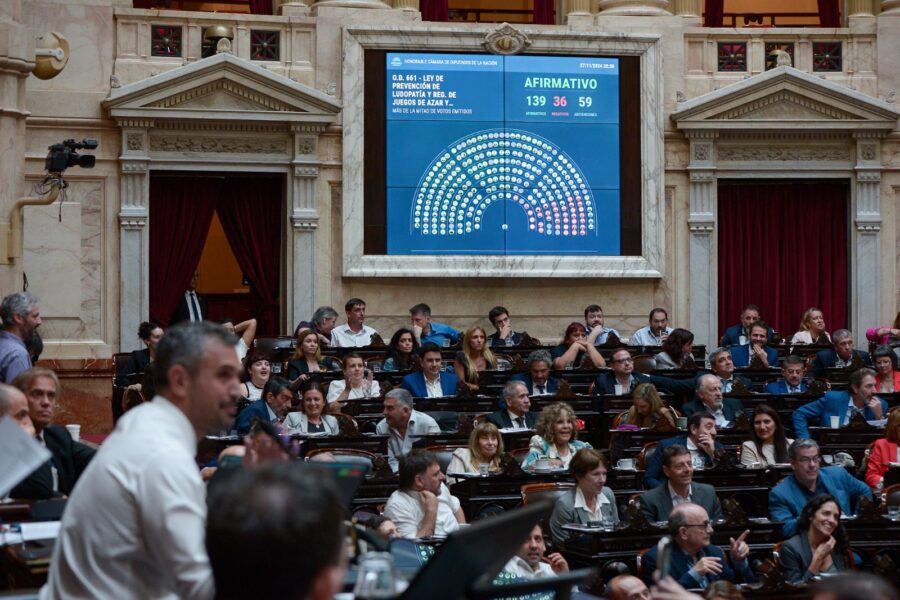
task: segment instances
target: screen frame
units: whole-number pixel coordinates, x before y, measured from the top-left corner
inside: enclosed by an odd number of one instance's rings
[[[387,51],[420,52],[485,53],[485,38],[493,27],[439,28],[396,28],[356,26],[344,30],[344,83],[343,141],[344,177],[342,190],[343,220],[343,275],[347,277],[621,277],[661,278],[664,265],[663,126],[661,57],[659,47],[660,36],[645,34],[609,34],[549,31],[532,28],[520,28],[530,43],[523,54],[616,57],[639,65],[632,70],[640,90],[640,105],[635,107],[640,142],[639,155],[629,162],[623,155],[623,176],[620,189],[622,213],[622,256],[442,255],[384,255],[385,246],[384,161],[385,125],[384,105],[372,106],[371,97],[385,98],[384,55]],[[641,202],[625,201],[639,193]],[[381,118],[364,118],[377,113]]]

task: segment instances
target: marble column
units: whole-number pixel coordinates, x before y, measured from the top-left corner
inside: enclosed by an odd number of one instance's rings
[[[138,347],[137,331],[140,323],[149,316],[149,209],[149,180],[148,129],[152,122],[122,122],[122,153],[120,157],[121,171],[119,191],[120,205],[119,217],[120,235],[120,281],[119,298],[120,311],[119,350]]]
[[[565,18],[566,25],[570,27],[583,28],[593,27],[595,22],[591,10],[591,0],[565,0],[564,4]]]
[[[861,132],[853,135],[856,139],[856,161],[854,182],[855,210],[854,218],[855,232],[853,246],[854,263],[858,268],[850,268],[852,295],[855,299],[854,311],[851,317],[851,329],[854,333],[856,343],[860,348],[866,344],[865,330],[869,325],[880,321],[881,270],[880,247],[880,231],[882,222],[880,190],[882,170],[880,140],[882,133]]]
[[[686,17],[701,17],[702,15],[703,7],[702,0],[673,0],[673,11],[675,15]]]
[[[281,0],[278,6],[277,13],[283,16],[309,16],[310,8],[308,2],[301,0]]]
[[[393,0],[393,5],[394,9],[397,9],[407,11],[419,12],[420,8],[420,0]]]
[[[691,160],[688,167],[690,183],[690,210],[688,222],[690,233],[690,323],[689,328],[695,335],[695,342],[714,349],[717,343],[717,264],[715,232],[717,208],[717,183],[715,169],[715,132],[693,132],[688,134]]]
[[[881,14],[900,14],[900,0],[881,0]]]
[[[848,0],[847,5],[847,17],[873,16],[873,2],[878,0]]]
[[[611,15],[659,16],[664,15],[670,15],[669,8],[670,2],[667,0],[601,0],[599,3],[599,9],[602,16]]]
[[[318,135],[322,130],[321,125],[294,125],[292,129],[294,136],[294,158],[292,162],[293,169],[289,187],[290,224],[291,250],[287,272],[290,280],[286,282],[287,296],[290,300],[290,306],[286,306],[285,322],[287,329],[293,330],[294,325],[302,319],[309,319],[316,307],[316,234],[319,218],[317,207],[316,194],[320,163],[316,154]]]
[[[324,7],[361,8],[390,9],[392,7],[380,0],[316,0],[312,6],[314,8]]]

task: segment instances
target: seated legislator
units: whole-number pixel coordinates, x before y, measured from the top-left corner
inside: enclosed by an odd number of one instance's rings
[[[545,556],[546,548],[543,532],[540,525],[535,525],[526,540],[504,567],[503,572],[511,576],[527,580],[533,580],[548,577],[553,577],[569,571],[568,563],[560,553],[555,552]]]
[[[812,307],[805,311],[800,323],[800,329],[791,337],[790,345],[803,344],[810,344],[821,345],[830,344],[832,340],[831,335],[827,332],[823,312],[820,308]]]
[[[874,344],[881,345],[896,346],[900,341],[900,312],[898,312],[893,323],[888,326],[875,327],[867,329],[866,334],[867,339]]]
[[[487,336],[485,330],[481,327],[476,325],[468,328],[463,336],[462,351],[456,353],[454,363],[454,372],[458,379],[463,382],[471,390],[479,390],[479,372],[486,370],[495,370],[497,366],[497,361],[487,344]]]
[[[331,342],[331,335],[336,325],[338,314],[336,310],[330,306],[321,306],[316,309],[310,321],[301,321],[295,329],[294,337],[303,329],[311,329],[319,336],[320,346],[329,346]]]
[[[676,327],[662,344],[662,351],[655,356],[656,365],[656,369],[661,370],[681,369],[692,368],[696,365],[693,358],[693,350],[694,334],[688,330]]]
[[[241,411],[235,421],[234,428],[239,435],[246,435],[250,431],[254,418],[271,423],[280,423],[290,410],[293,399],[293,394],[291,383],[286,379],[276,376],[271,376],[263,388],[263,397],[247,406]]]
[[[881,489],[884,475],[890,467],[889,463],[896,462],[900,459],[898,452],[898,444],[900,444],[900,410],[894,410],[889,413],[883,438],[876,440],[866,462],[865,482],[873,489]]]
[[[121,387],[125,387],[129,385],[129,375],[140,374],[144,372],[147,366],[154,358],[157,345],[163,335],[163,329],[153,322],[142,322],[139,327],[138,332],[139,337],[146,347],[144,349],[133,351],[128,360],[116,374],[115,385]]]
[[[727,348],[733,346],[745,345],[750,340],[750,326],[761,320],[761,312],[756,304],[750,304],[745,307],[740,316],[740,323],[727,328],[721,340],[719,346]],[[767,343],[775,343],[775,332],[771,327],[767,327]]]
[[[691,454],[686,447],[677,444],[668,446],[661,452],[664,478],[660,484],[641,495],[640,507],[649,522],[665,521],[674,507],[689,502],[702,506],[714,521],[722,517],[721,506],[713,486],[692,481],[694,469]]]
[[[754,582],[754,577],[748,561],[749,547],[745,541],[750,532],[746,530],[738,539],[731,538],[729,550],[730,565],[719,546],[711,544],[711,536],[714,518],[701,507],[691,503],[686,503],[675,507],[668,517],[668,528],[673,544],[669,567],[669,575],[685,588],[706,588],[715,581],[724,580],[733,583]],[[650,584],[657,565],[657,549],[655,545],[643,556],[643,577]]]
[[[74,441],[64,426],[53,424],[54,413],[58,404],[60,387],[57,376],[52,370],[41,367],[33,367],[19,373],[12,383],[27,398],[28,412],[37,440],[49,450],[51,458],[12,489],[9,494],[11,498],[35,500],[64,497],[69,495],[95,455],[95,451],[87,445]],[[17,419],[22,424],[24,417]]]
[[[288,363],[288,370],[287,377],[296,388],[312,379],[316,373],[341,370],[339,366],[335,360],[330,357],[323,357],[321,353],[321,347],[318,335],[312,329],[301,329],[296,336],[296,348]]]
[[[444,482],[444,477],[436,456],[430,451],[416,450],[401,458],[399,462],[399,488],[389,497],[384,509],[384,515],[395,523],[399,537],[408,539],[423,538],[444,538],[465,523],[465,516],[459,500],[451,494]]]
[[[592,385],[592,395],[628,395],[640,383],[651,383],[659,389],[663,389],[676,394],[682,394],[693,391],[693,387],[690,381],[684,381],[634,372],[634,361],[629,351],[625,348],[619,348],[613,352],[610,362],[611,369],[604,372],[597,376]]]
[[[603,310],[598,304],[591,304],[586,307],[584,311],[586,330],[588,337],[592,340],[595,345],[602,345],[606,343],[610,334],[614,334],[616,337],[621,338],[620,334],[617,330],[605,326],[605,320]]]
[[[660,307],[652,309],[648,318],[650,324],[636,331],[634,335],[630,338],[630,345],[635,346],[661,346],[664,341],[673,330],[668,324],[668,314],[666,310]]]
[[[609,600],[651,600],[651,594],[650,590],[641,579],[629,574],[621,574],[612,578],[608,583],[605,592],[605,597]]]
[[[459,384],[459,380],[455,374],[442,371],[441,349],[435,344],[429,343],[422,346],[420,350],[422,370],[405,376],[401,383],[401,387],[407,390],[415,397],[446,397],[456,395]]]
[[[893,393],[900,390],[900,371],[897,367],[897,356],[890,346],[884,345],[877,346],[872,355],[876,372],[876,392],[881,393]]]
[[[243,397],[252,402],[262,398],[263,389],[271,374],[271,365],[269,353],[262,349],[256,348],[247,354],[242,362],[243,364],[242,383],[241,387]]]
[[[696,398],[683,406],[683,413],[688,417],[698,412],[705,412],[709,414],[715,419],[717,428],[728,428],[733,427],[739,414],[747,414],[739,399],[733,398],[723,398],[721,380],[714,374],[703,374],[696,379]]]
[[[806,392],[809,384],[806,378],[806,364],[802,357],[795,355],[789,355],[783,359],[781,366],[781,372],[782,378],[767,384],[764,389],[765,393],[770,394],[794,394]]]
[[[378,397],[380,393],[379,381],[374,380],[374,374],[366,368],[363,357],[355,351],[344,356],[343,372],[344,378],[331,381],[328,388],[326,399],[329,404],[329,412],[338,412],[343,402],[354,399]]]
[[[412,330],[420,345],[428,343],[432,343],[440,347],[448,347],[457,343],[460,338],[460,332],[449,326],[441,323],[433,322],[431,318],[431,309],[427,304],[421,303],[410,308],[411,324]]]
[[[559,402],[546,406],[541,412],[536,423],[536,435],[531,438],[529,452],[523,461],[522,468],[533,468],[533,464],[539,459],[549,459],[551,467],[568,467],[575,453],[582,448],[592,448],[589,443],[577,440],[576,418],[573,409],[567,404]]]
[[[675,428],[675,423],[672,411],[665,406],[654,385],[650,383],[641,383],[635,387],[632,396],[632,405],[619,423],[633,425],[642,428],[652,428],[661,420],[666,420]]]
[[[236,469],[209,490],[205,540],[214,581],[216,600],[235,600],[249,598],[302,598],[306,600],[331,600],[340,589],[345,569],[343,509],[335,486],[305,469],[289,463],[276,463],[249,469]]]
[[[238,337],[238,341],[236,349],[239,360],[243,361],[253,344],[255,338],[258,325],[257,320],[253,318],[235,324],[231,317],[225,317],[218,322],[230,333]]]
[[[504,387],[502,394],[506,407],[487,416],[487,420],[500,429],[509,429],[513,428],[524,429],[534,429],[538,417],[530,410],[531,403],[527,389],[523,382],[509,380]]]
[[[792,473],[783,479],[769,494],[769,509],[770,519],[783,523],[783,537],[788,538],[795,534],[798,519],[805,505],[811,498],[824,494],[829,494],[837,500],[842,512],[849,515],[855,514],[860,498],[864,496],[873,499],[872,493],[866,484],[849,474],[843,466],[820,468],[821,456],[818,443],[810,439],[797,439],[789,447],[789,457]]]
[[[688,433],[663,440],[659,443],[648,462],[643,480],[645,489],[655,488],[662,482],[664,477],[662,460],[663,452],[668,446],[677,445],[684,446],[698,462],[702,459],[707,468],[714,464],[716,450],[724,449],[721,443],[715,440],[717,434],[714,416],[704,412],[696,412],[688,418]]]
[[[501,469],[500,458],[504,451],[502,437],[497,427],[492,422],[482,422],[474,427],[469,437],[468,447],[454,450],[449,464],[447,468],[447,476],[451,483],[455,482],[454,474],[460,473],[479,474],[481,465],[487,465],[489,472],[498,473]]]
[[[713,373],[719,377],[722,383],[722,390],[724,394],[731,393],[735,383],[739,382],[749,390],[752,386],[752,382],[744,376],[734,374],[735,367],[730,349],[724,348],[717,348],[710,353],[709,358],[709,366]]]
[[[336,418],[331,415],[324,414],[325,406],[324,396],[318,385],[311,383],[301,390],[301,411],[291,412],[286,415],[284,426],[290,434],[299,433],[305,434],[320,433],[330,435],[335,435],[339,433],[339,424]]]
[[[735,368],[745,368],[750,366],[751,360],[755,357],[759,363],[766,367],[776,367],[778,360],[778,351],[774,348],[767,346],[769,328],[763,321],[759,321],[751,325],[750,330],[749,342],[743,345],[735,346],[730,349]]]
[[[385,396],[383,412],[384,416],[376,425],[376,433],[380,435],[388,435],[388,461],[392,471],[396,473],[399,465],[399,459],[410,452],[415,436],[440,433],[440,429],[436,421],[430,415],[414,410],[413,398],[409,392],[401,387],[389,391]]]
[[[565,332],[561,343],[552,349],[551,356],[554,360],[553,366],[557,369],[565,369],[578,368],[582,363],[585,354],[587,354],[595,368],[601,368],[606,366],[605,360],[592,344],[587,343],[586,327],[582,323],[573,322],[568,325]]]
[[[848,329],[841,329],[834,332],[833,337],[833,348],[817,352],[812,364],[813,373],[817,377],[826,377],[828,368],[845,368],[850,366],[856,358],[860,359],[864,365],[871,368],[872,364],[870,355],[866,352],[854,349],[852,334]]]
[[[35,434],[34,426],[31,420],[28,401],[23,392],[17,388],[7,384],[0,383],[0,420],[4,417],[8,416],[32,438]]]
[[[336,327],[332,330],[330,346],[335,347],[364,347],[370,345],[372,336],[377,334],[376,330],[364,324],[366,316],[366,304],[362,299],[352,298],[345,303],[345,312],[347,319],[347,323]]]
[[[822,494],[809,500],[803,509],[797,522],[796,534],[782,543],[780,551],[780,559],[784,581],[793,584],[805,584],[822,574],[832,574],[850,568],[845,563],[845,553],[848,548],[847,534],[840,522],[842,512],[837,500],[828,494]]]
[[[405,328],[400,328],[393,335],[390,341],[386,357],[382,365],[382,371],[408,371],[413,369],[416,365],[418,361],[419,345],[411,329]]]
[[[530,396],[535,396],[554,395],[558,391],[560,380],[550,375],[553,364],[553,360],[550,355],[546,350],[536,350],[529,354],[527,360],[527,372],[514,375],[508,380],[513,381],[520,381],[524,383],[528,389]]]
[[[861,413],[867,421],[881,420],[887,413],[887,403],[875,395],[875,372],[865,367],[852,373],[849,379],[847,391],[828,391],[821,397],[793,411],[792,417],[795,435],[799,438],[809,437],[808,425],[811,420],[825,427],[830,426],[830,417],[838,417],[840,426],[845,426],[856,413]]]
[[[500,348],[512,346],[519,346],[522,342],[523,337],[521,333],[513,331],[508,310],[502,306],[496,306],[489,311],[488,318],[495,330],[488,338],[490,347],[495,348]]]
[[[754,411],[751,419],[752,427],[750,433],[752,439],[742,442],[740,456],[741,464],[748,466],[768,466],[776,464],[786,464],[788,460],[788,449],[793,440],[786,437],[785,431],[780,417],[777,411],[769,405],[761,404]]]
[[[567,524],[576,524],[587,525],[593,523],[607,523],[615,526],[619,521],[615,497],[611,489],[605,486],[609,465],[605,456],[598,450],[586,448],[577,452],[570,463],[569,468],[576,481],[575,487],[567,491],[556,501],[550,521],[550,530],[555,543],[561,543],[569,538],[570,533],[562,527]]]

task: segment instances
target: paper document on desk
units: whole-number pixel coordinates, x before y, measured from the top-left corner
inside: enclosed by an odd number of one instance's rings
[[[42,445],[30,436],[10,417],[6,416],[0,419],[0,497],[4,497],[18,484],[44,463],[51,458],[50,452]]]

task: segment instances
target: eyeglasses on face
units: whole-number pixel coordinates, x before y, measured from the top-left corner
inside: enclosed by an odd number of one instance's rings
[[[798,462],[803,465],[815,464],[819,464],[822,459],[821,455],[814,455],[816,456],[800,457],[794,460]]]
[[[711,521],[707,520],[703,522],[698,524],[686,524],[682,526],[685,527],[697,527],[705,529],[711,528],[713,526],[712,525]]]
[[[617,363],[631,363],[633,362],[633,358],[629,357],[625,358],[615,359],[610,362]]]

